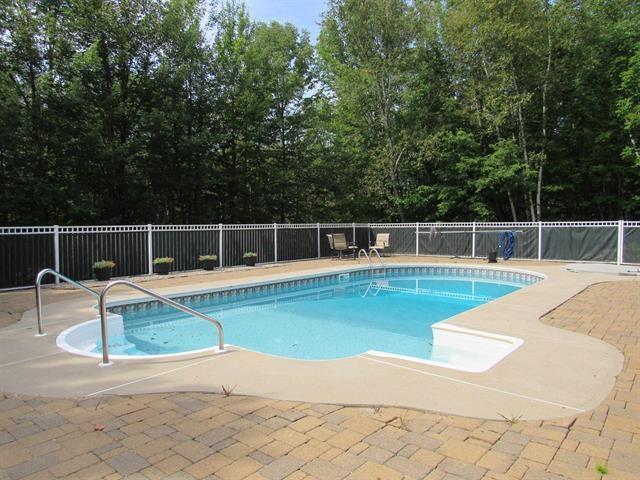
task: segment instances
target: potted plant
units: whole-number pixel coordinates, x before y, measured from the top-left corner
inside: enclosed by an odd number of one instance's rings
[[[153,264],[155,265],[156,269],[156,273],[163,275],[167,275],[171,269],[174,259],[173,257],[158,257],[153,260]]]
[[[246,266],[254,266],[256,265],[257,257],[257,253],[251,252],[245,252],[243,255],[243,259]]]
[[[93,265],[93,271],[95,276],[97,280],[102,281],[107,281],[111,278],[112,270],[116,265],[114,261],[110,260],[102,260],[96,261]]]
[[[215,265],[217,261],[217,255],[213,254],[209,254],[205,255],[199,255],[198,259],[203,265],[204,270],[210,270],[208,271],[214,270]]]

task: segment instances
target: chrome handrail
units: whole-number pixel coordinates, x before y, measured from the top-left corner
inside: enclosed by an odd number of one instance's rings
[[[120,285],[124,285],[144,293],[152,297],[160,302],[173,307],[183,312],[204,320],[214,324],[218,331],[218,352],[224,351],[224,334],[222,325],[219,321],[177,302],[150,290],[142,287],[135,283],[125,280],[117,280],[109,283],[103,290],[99,297],[99,305],[101,324],[102,352],[102,361],[101,366],[107,366],[112,364],[109,359],[106,300],[107,294],[113,287]]]
[[[47,268],[40,271],[37,275],[35,284],[36,296],[36,306],[37,324],[38,332],[35,336],[44,336],[47,334],[43,332],[42,313],[42,306],[41,283],[42,279],[48,274],[58,277],[66,282],[76,286],[97,298],[101,295],[97,292],[66,276],[50,268]]]
[[[372,269],[373,267],[371,259],[371,257],[367,252],[365,249],[360,249],[358,253],[358,262],[360,262],[361,257],[361,253],[365,253],[364,254],[367,259],[369,268]],[[373,248],[370,248],[369,253],[374,252],[378,258],[381,265],[385,270],[386,272],[386,266],[381,257],[378,251],[375,247],[371,247]]]
[[[370,249],[370,253],[374,251],[377,256],[381,265],[385,268],[386,268],[385,264],[382,259],[380,254],[377,249],[378,248],[372,247]]]
[[[364,248],[360,249],[358,252],[357,260],[358,258],[358,263],[360,263],[361,255],[363,252],[368,262],[368,265],[370,269],[371,267],[371,260],[367,252]]]

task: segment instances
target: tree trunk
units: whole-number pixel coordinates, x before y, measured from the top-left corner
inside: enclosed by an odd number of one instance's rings
[[[547,122],[548,111],[547,100],[548,87],[552,63],[552,46],[551,31],[548,17],[546,18],[547,36],[547,60],[546,67],[542,89],[542,155],[539,161],[536,191],[536,210],[537,220],[541,222],[541,201],[544,163],[546,162],[548,153],[547,150],[548,139]],[[549,13],[549,2],[546,0],[544,2],[544,11],[546,17]]]
[[[638,144],[634,136],[630,133],[629,132],[629,136],[632,147],[636,160],[640,160],[640,150],[638,146]]]
[[[525,169],[528,173],[530,169],[530,161],[525,131],[524,121],[520,99],[520,94],[517,79],[515,73],[515,68],[512,63],[512,68],[513,82],[518,100],[516,104],[516,110],[518,121],[519,140],[522,151]],[[528,204],[531,216],[531,221],[536,221],[535,209],[533,199],[530,191],[527,191],[525,198],[526,204]]]
[[[511,192],[508,189],[507,194],[510,206],[513,222],[517,222],[517,215],[515,206]]]
[[[379,106],[382,125],[387,145],[387,164],[389,176],[391,184],[392,193],[396,199],[400,197],[400,192],[397,179],[397,165],[402,153],[395,159],[395,146],[391,134],[390,128],[389,113],[390,109],[387,88],[385,88],[385,79],[379,79],[378,83],[380,104]],[[401,208],[399,213],[401,221],[405,221],[404,213]]]
[[[286,185],[286,181],[288,173],[287,163],[286,140],[285,111],[285,107],[282,103],[279,108],[280,122],[280,136],[281,158],[281,166],[282,170],[280,174],[285,180],[281,182],[280,191],[280,198],[279,215],[281,223],[285,223],[285,215]]]

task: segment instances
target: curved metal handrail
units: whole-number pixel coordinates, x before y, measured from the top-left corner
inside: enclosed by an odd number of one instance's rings
[[[214,324],[218,331],[219,340],[218,343],[218,351],[224,351],[224,334],[222,324],[217,320],[150,290],[142,287],[135,283],[125,280],[117,280],[109,283],[103,290],[99,297],[99,305],[101,324],[102,352],[102,361],[101,366],[107,366],[112,364],[109,359],[106,300],[107,294],[113,287],[120,285],[124,285],[144,293],[152,297],[160,302],[173,307],[183,312],[199,318]]]
[[[367,259],[369,268],[372,269],[373,267],[371,259],[370,253],[374,252],[378,258],[379,261],[381,265],[385,270],[386,272],[386,266],[381,257],[378,251],[375,247],[371,247],[369,251],[369,255],[365,249],[360,249],[358,253],[358,262],[360,262],[361,257],[361,253],[365,253],[364,254]]]
[[[357,260],[358,258],[358,263],[360,263],[361,255],[363,252],[367,260],[369,268],[371,268],[371,260],[368,254],[364,248],[360,249],[358,252]]]
[[[35,284],[36,294],[36,306],[37,324],[38,332],[35,336],[44,336],[47,334],[43,332],[42,312],[41,282],[44,277],[49,274],[59,278],[83,290],[97,298],[101,295],[97,292],[66,276],[50,268],[47,268],[40,271],[37,275]]]
[[[373,247],[371,248],[369,253],[374,252],[378,258],[381,265],[386,268],[385,264],[382,259],[380,254],[377,249],[378,248]]]

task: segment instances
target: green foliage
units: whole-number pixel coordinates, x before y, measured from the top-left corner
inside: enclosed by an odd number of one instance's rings
[[[628,1],[451,0],[447,2],[420,0],[331,0],[324,15],[318,44],[313,47],[307,33],[289,24],[254,22],[241,3],[197,0],[134,0],[109,2],[77,0],[2,1],[0,12],[0,224],[291,222],[405,220],[525,220],[630,218],[640,209],[640,6]]]
[[[246,252],[243,254],[243,258],[248,258],[257,257],[257,253],[253,252]]]
[[[201,255],[198,257],[198,261],[202,262],[205,261],[215,261],[218,259],[217,255],[213,254],[209,254],[205,255]]]
[[[170,264],[174,263],[174,258],[172,257],[158,257],[153,260],[153,264],[155,265],[162,264]]]
[[[114,261],[108,260],[102,260],[94,262],[92,269],[112,269],[114,268],[116,264]]]
[[[616,114],[624,121],[624,129],[628,134],[629,142],[623,151],[623,156],[635,162],[636,166],[640,166],[640,32],[640,14],[621,22],[620,28],[621,35],[627,38],[630,44],[631,56],[622,55],[618,60],[623,65],[619,84],[620,95],[616,104]]]
[[[609,469],[608,468],[605,464],[599,463],[596,466],[596,471],[601,474],[604,475],[608,474],[609,473]]]

